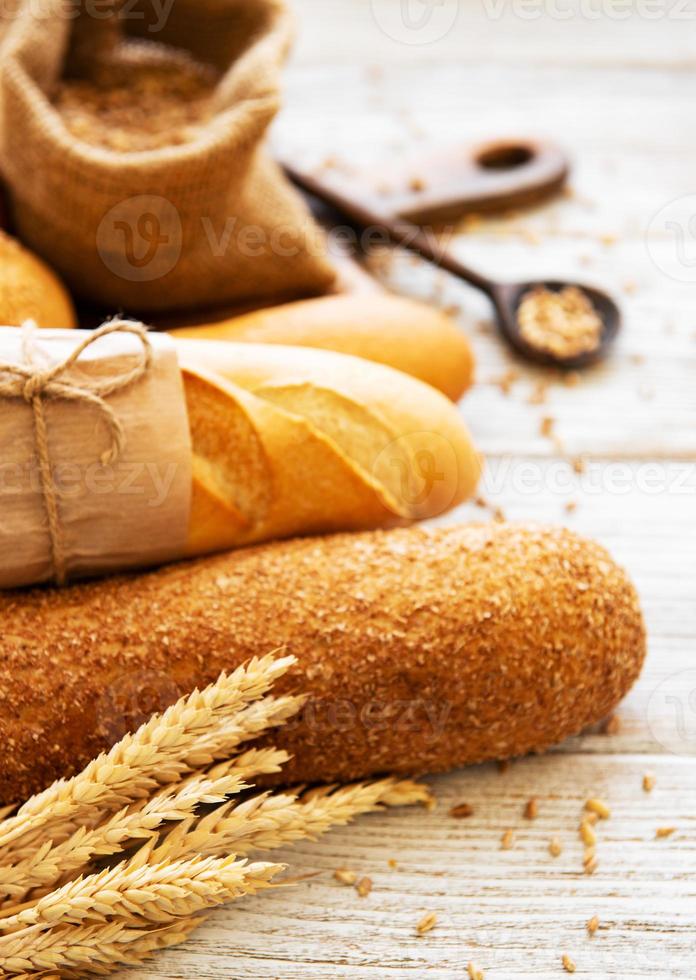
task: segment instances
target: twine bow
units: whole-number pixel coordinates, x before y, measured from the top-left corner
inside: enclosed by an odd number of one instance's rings
[[[99,411],[108,431],[109,447],[99,458],[103,466],[112,463],[119,458],[125,446],[125,434],[120,420],[105,399],[142,378],[150,368],[152,361],[152,347],[143,324],[123,320],[115,320],[105,324],[87,336],[66,359],[55,365],[44,367],[41,362],[41,350],[38,345],[36,324],[28,320],[22,327],[22,364],[0,362],[0,398],[22,398],[33,410],[35,444],[50,539],[53,574],[58,584],[64,584],[67,576],[66,556],[58,504],[58,493],[51,468],[45,412],[45,399],[52,399],[92,405]],[[114,333],[127,333],[136,336],[142,342],[143,352],[134,367],[118,375],[100,380],[78,381],[66,377],[86,349],[103,337]]]

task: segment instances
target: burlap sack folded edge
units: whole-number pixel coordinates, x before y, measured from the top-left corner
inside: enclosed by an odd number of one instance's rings
[[[293,19],[279,0],[264,0],[272,14],[272,32],[253,40],[219,84],[225,102],[199,137],[185,144],[134,153],[119,153],[86,144],[71,136],[39,83],[32,78],[23,62],[23,52],[38,24],[22,9],[0,48],[0,79],[2,122],[0,129],[2,167],[12,191],[13,208],[21,236],[60,271],[77,292],[93,300],[135,310],[161,310],[192,307],[204,308],[277,293],[316,294],[330,289],[336,274],[308,209],[266,155],[261,140],[279,105],[278,78],[293,35]],[[172,202],[182,216],[181,256],[172,272],[153,282],[130,282],[108,270],[93,243],[96,230],[109,206],[129,197],[127,192]],[[253,222],[242,212],[240,225],[254,224],[271,232],[279,214],[296,232],[298,251],[289,259],[271,253],[254,264],[233,253],[216,262],[198,224],[203,215],[223,227],[240,198],[247,207],[245,195],[254,197],[247,210],[260,210],[259,221]],[[52,35],[54,45],[60,45],[59,63],[66,53],[68,22],[62,37]],[[61,10],[63,0],[49,0],[49,10]],[[88,228],[93,241],[85,248],[80,243]],[[232,163],[237,165],[237,175],[230,174]]]

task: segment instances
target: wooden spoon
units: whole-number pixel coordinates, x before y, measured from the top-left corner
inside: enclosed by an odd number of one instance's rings
[[[440,148],[408,157],[405,161],[389,160],[387,169],[379,166],[348,173],[334,171],[326,175],[333,187],[339,183],[350,198],[357,194],[364,202],[368,194],[384,215],[408,220],[414,223],[435,225],[458,219],[464,214],[506,210],[529,205],[557,193],[565,183],[570,170],[568,158],[558,146],[550,142],[525,139],[508,139]]]
[[[539,363],[570,369],[583,368],[605,357],[621,325],[621,314],[617,305],[609,295],[595,288],[556,280],[533,280],[515,283],[498,282],[485,276],[456,259],[433,237],[425,234],[417,225],[384,211],[377,195],[356,193],[352,185],[346,190],[346,184],[340,180],[303,171],[293,164],[283,162],[283,167],[288,177],[297,187],[331,205],[358,227],[375,229],[385,235],[393,244],[402,246],[455,275],[486,294],[494,305],[497,325],[504,339],[524,357]],[[518,317],[518,310],[522,296],[541,286],[555,292],[573,284],[587,296],[602,322],[599,342],[590,349],[571,356],[559,356],[529,343],[522,335]]]

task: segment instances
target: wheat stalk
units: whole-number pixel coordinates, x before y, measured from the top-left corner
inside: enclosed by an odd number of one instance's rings
[[[202,911],[266,887],[283,865],[264,863],[248,864],[234,856],[216,857],[200,854],[181,860],[161,860],[152,840],[131,859],[109,870],[70,882],[16,915],[0,921],[0,969],[10,974],[59,968],[63,977],[109,972],[117,965],[136,964],[156,950],[179,943],[193,930]],[[325,787],[307,792],[300,798],[286,794],[276,797],[266,794],[234,809],[237,818],[245,813],[253,828],[248,834],[240,829],[240,820],[234,820],[234,828],[223,818],[209,847],[223,847],[233,836],[239,852],[258,847],[271,847],[323,832],[333,825],[346,823],[357,815],[387,806],[431,802],[427,788],[408,780],[391,779],[339,788]],[[145,924],[161,927],[155,932],[142,931]]]
[[[80,827],[65,841],[55,844],[50,840],[11,865],[0,866],[0,893],[18,902],[34,889],[46,889],[78,871],[83,871],[97,857],[106,857],[122,851],[131,842],[153,836],[163,823],[182,821],[191,816],[200,805],[221,803],[229,796],[249,787],[247,780],[258,775],[278,772],[289,757],[285,751],[270,749],[252,749],[228,762],[222,763],[207,772],[194,774],[174,788],[167,787],[161,790],[151,799],[121,810],[94,828]],[[0,909],[0,916],[8,914]]]
[[[152,847],[148,843],[130,859],[102,872],[73,880],[17,914],[2,920],[0,927],[4,935],[0,936],[0,968],[8,946],[12,945],[14,933],[32,926],[81,925],[119,923],[123,926],[139,927],[147,923],[167,923],[175,919],[188,917],[246,894],[252,894],[267,886],[271,878],[285,866],[263,862],[250,864],[234,856],[216,858],[197,855],[184,861],[151,863]]]
[[[83,977],[113,973],[122,966],[140,965],[158,951],[182,943],[202,921],[202,916],[178,920],[168,925],[154,928],[138,929],[116,923],[83,927],[60,927],[45,931],[40,927],[29,928],[13,935],[0,956],[0,967],[3,971],[3,976],[57,980],[58,978]]]
[[[279,723],[299,708],[303,698],[269,698],[265,711],[260,707],[248,718],[248,731],[235,715],[244,715],[244,709],[267,692],[275,681],[296,661],[291,657],[276,659],[270,656],[255,658],[229,675],[223,673],[215,684],[183,698],[160,715],[155,715],[133,735],[127,735],[106,754],[102,754],[74,778],[58,781],[23,805],[17,814],[0,823],[0,853],[29,833],[35,838],[39,831],[56,839],[68,836],[83,819],[88,823],[95,809],[112,812],[133,801],[147,797],[158,786],[178,781],[182,775],[226,755],[245,738],[254,737],[264,726]]]
[[[192,749],[188,759],[190,766],[200,762],[201,768],[209,764],[211,758],[223,757],[237,751],[241,743],[256,738],[268,729],[281,725],[298,710],[305,698],[287,696],[280,698],[268,696],[252,704],[201,737],[199,745]],[[4,857],[6,862],[15,864],[20,861],[30,859],[42,845],[48,833],[55,844],[65,841],[81,827],[97,827],[116,807],[83,807],[76,810],[72,817],[52,822],[48,827],[41,825],[28,829],[4,849],[0,847],[0,858]]]
[[[298,840],[318,837],[333,826],[344,825],[359,815],[381,809],[386,805],[430,804],[431,797],[426,787],[413,781],[391,778],[369,783],[360,783],[339,788],[323,787],[311,790],[300,797],[296,794],[271,795],[266,793],[237,805],[228,802],[201,819],[187,819],[174,828],[153,853],[153,861],[178,860],[193,854],[214,855],[233,853],[240,856],[254,850],[273,849]]]
[[[236,805],[227,798],[247,788],[252,777],[278,771],[289,756],[275,749],[252,749],[237,755],[240,744],[289,719],[305,701],[303,697],[269,695],[270,686],[295,662],[291,657],[274,660],[271,654],[218,679],[218,683],[182,699],[88,765],[79,776],[58,782],[0,823],[0,893],[15,899],[30,896],[26,904],[0,908],[0,975],[48,980],[111,973],[117,966],[141,963],[152,951],[180,943],[199,922],[205,910],[268,887],[282,865],[247,861],[243,855],[320,834],[361,814],[393,805],[431,802],[426,788],[409,780],[387,779],[338,788],[334,786],[274,796],[268,792]],[[93,861],[114,855],[145,839],[139,850],[113,867],[94,872]],[[208,816],[201,816],[198,809],[203,803],[217,807]]]

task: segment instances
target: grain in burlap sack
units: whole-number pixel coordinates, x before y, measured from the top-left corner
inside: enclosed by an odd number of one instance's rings
[[[105,1],[22,0],[0,49],[0,162],[10,190],[13,214],[21,237],[62,274],[78,296],[129,312],[211,307],[270,296],[316,294],[329,288],[335,273],[326,256],[323,239],[304,204],[265,153],[263,139],[279,105],[279,75],[292,35],[287,12],[280,0],[173,0],[171,7],[145,0],[105,9]],[[73,134],[54,104],[66,79],[88,79],[104,84],[142,66],[163,65],[183,70],[200,61],[213,76],[209,115],[187,142],[132,152],[95,145]]]

